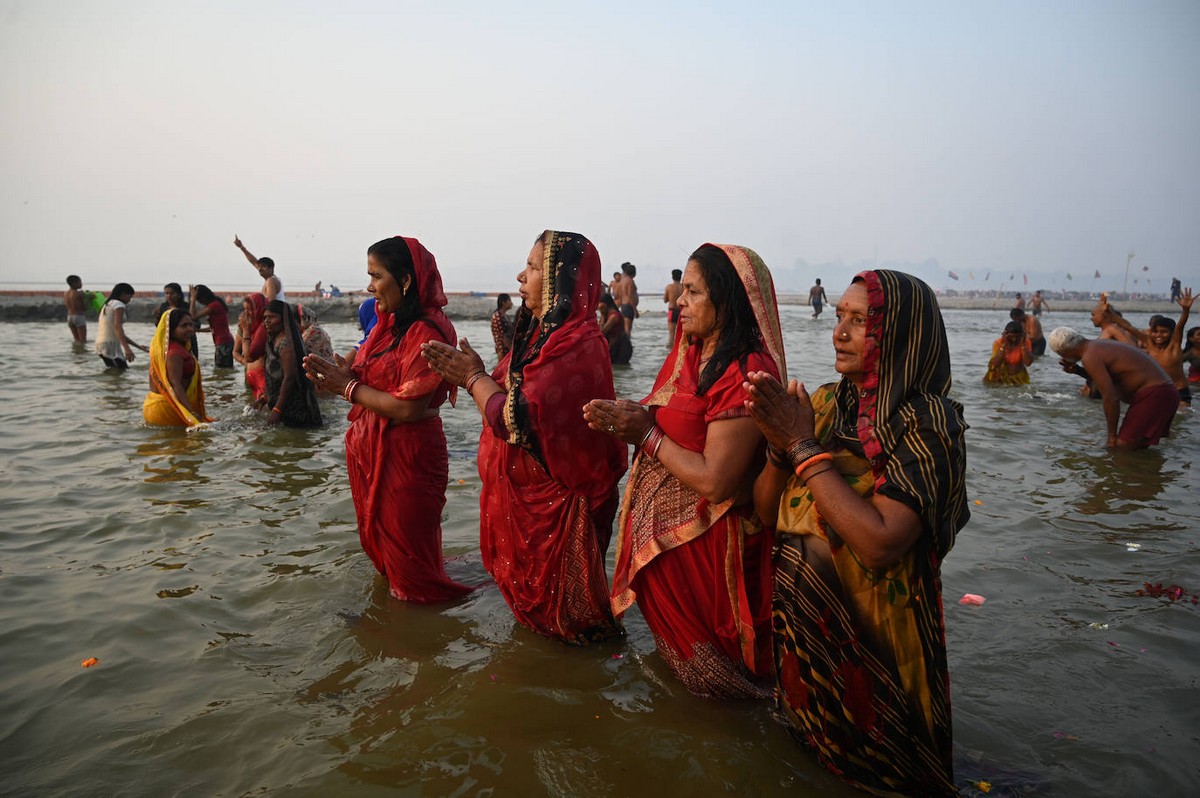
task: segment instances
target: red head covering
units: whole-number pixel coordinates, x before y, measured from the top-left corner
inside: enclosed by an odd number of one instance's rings
[[[249,324],[247,332],[251,337],[257,332],[262,323],[263,315],[267,306],[267,298],[261,293],[256,292],[246,294],[245,299],[250,301],[251,306],[250,311]]]
[[[591,430],[583,419],[582,406],[592,399],[615,399],[608,347],[594,313],[603,287],[599,254],[591,242],[579,234],[546,230],[541,237],[544,249],[542,311],[537,318],[523,305],[517,314],[513,349],[509,356],[504,413],[510,443],[524,447],[543,463],[553,478],[596,499],[605,499],[627,467],[625,445],[610,436]]]
[[[402,241],[407,248],[412,262],[420,314],[416,320],[426,323],[436,330],[444,342],[453,346],[458,341],[455,328],[442,309],[447,303],[435,257],[415,238],[396,236],[395,240]],[[377,302],[375,308],[377,322],[360,348],[355,360],[355,371],[361,375],[362,371],[361,365],[373,356],[381,353],[393,346],[394,313],[381,311]],[[448,395],[453,405],[456,397],[456,389],[444,381],[441,387],[446,393],[439,391],[431,407],[443,401],[440,397]]]

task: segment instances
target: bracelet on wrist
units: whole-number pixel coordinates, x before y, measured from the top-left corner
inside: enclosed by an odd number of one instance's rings
[[[353,392],[361,382],[357,379],[351,379],[346,385],[343,390],[343,398],[347,401],[352,403]]]
[[[470,393],[475,384],[480,380],[488,376],[487,372],[481,369],[470,374],[464,382],[463,387],[468,393]]]
[[[640,446],[642,452],[652,459],[657,459],[658,451],[666,437],[666,433],[655,423],[641,445]]]
[[[779,469],[785,471],[791,471],[791,465],[789,460],[785,451],[780,450],[768,443],[767,448],[767,457],[770,464]]]
[[[806,477],[800,477],[801,486],[807,487],[807,483],[813,478],[818,475],[834,469],[834,465],[830,464],[810,474]]]
[[[814,456],[824,452],[820,444],[816,439],[810,438],[808,439],[798,439],[790,443],[787,448],[787,455],[790,466],[794,468],[805,462]]]
[[[795,474],[803,480],[802,473],[812,466],[822,462],[832,461],[833,455],[828,452],[822,451],[805,460],[799,465],[795,467]]]
[[[657,426],[656,424],[652,423],[647,427],[646,431],[636,446],[642,447],[647,441],[653,433]]]

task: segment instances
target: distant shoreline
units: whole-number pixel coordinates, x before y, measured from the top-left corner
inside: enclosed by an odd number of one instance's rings
[[[66,315],[60,291],[0,291],[0,321],[65,322]],[[356,321],[358,305],[368,296],[360,293],[334,298],[318,297],[312,291],[299,293],[288,292],[289,301],[302,304],[319,319],[330,321]],[[495,309],[495,294],[449,293],[446,313],[453,320],[488,320]],[[1012,296],[982,297],[940,296],[939,305],[946,310],[991,310],[1007,312],[1013,305]],[[1124,313],[1161,313],[1173,317],[1178,314],[1179,306],[1163,298],[1152,299],[1113,300],[1114,305]],[[162,300],[161,294],[139,292],[129,306],[129,320],[135,322],[150,322]],[[1072,299],[1063,300],[1049,299],[1050,311],[1087,312],[1094,306],[1096,300]],[[665,308],[657,297],[643,295],[641,316],[651,318],[665,316]],[[796,294],[780,294],[780,305],[806,306],[808,297]],[[245,292],[219,292],[230,304],[231,317],[236,318],[241,309],[236,300]],[[96,320],[95,312],[88,312],[88,320]],[[832,306],[827,306],[826,312],[832,314]]]

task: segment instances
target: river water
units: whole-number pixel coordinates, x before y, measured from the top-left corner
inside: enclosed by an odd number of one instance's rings
[[[144,355],[123,375],[106,374],[91,351],[74,350],[64,323],[0,323],[0,508],[0,793],[7,795],[365,795],[462,796],[853,795],[793,741],[766,704],[710,702],[694,698],[670,677],[636,608],[626,616],[627,638],[594,648],[568,648],[518,627],[492,584],[456,604],[426,608],[395,601],[359,547],[341,442],[346,427],[344,402],[326,402],[327,427],[313,431],[271,429],[246,412],[239,374],[211,377],[211,343],[201,341],[209,412],[220,422],[196,432],[147,428],[139,412],[147,383]],[[1050,356],[1034,364],[1032,387],[982,386],[986,358],[1008,315],[997,311],[946,311],[958,400],[967,408],[971,519],[942,568],[959,778],[1053,795],[1146,795],[1154,791],[1191,792],[1200,777],[1200,608],[1188,599],[1200,586],[1197,508],[1199,437],[1191,414],[1177,418],[1174,439],[1151,451],[1106,453],[1101,407],[1077,396],[1078,379],[1062,373]],[[469,402],[443,412],[452,458],[443,536],[451,575],[462,582],[487,582],[478,553],[477,413]],[[832,379],[831,312],[814,322],[804,307],[783,308],[790,373],[813,385]],[[664,355],[665,321],[656,316],[635,324],[635,365],[616,374],[618,396],[644,397]],[[1053,313],[1045,323],[1092,331],[1085,314]],[[1148,582],[1185,588],[1181,600],[1137,594]],[[350,323],[326,326],[340,352],[359,336]],[[465,322],[458,329],[489,351],[486,323]],[[964,592],[986,596],[983,606],[960,605]],[[133,339],[148,342],[150,326],[134,324]]]

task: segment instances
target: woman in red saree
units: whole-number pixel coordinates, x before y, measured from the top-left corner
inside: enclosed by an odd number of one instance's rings
[[[808,392],[794,380],[786,388],[772,376],[753,373],[748,381],[749,408],[771,445],[769,463],[755,483],[755,505],[764,523],[778,526],[773,620],[778,702],[794,730],[828,769],[856,786],[878,795],[954,796],[950,696],[939,567],[969,516],[965,487],[965,425],[961,405],[948,397],[951,375],[947,337],[935,295],[924,282],[901,272],[879,270],[860,272],[839,299],[833,341],[840,381]]]
[[[242,312],[238,320],[238,331],[235,337],[233,355],[234,359],[245,366],[245,382],[256,401],[266,398],[265,358],[268,338],[267,332],[263,324],[263,318],[267,305],[267,299],[263,294],[255,292],[244,296]]]
[[[391,595],[402,600],[425,603],[453,600],[473,590],[448,578],[443,564],[440,522],[448,479],[448,452],[438,407],[453,396],[453,387],[428,368],[419,351],[426,341],[455,341],[455,330],[441,309],[447,303],[434,257],[416,239],[396,237],[377,242],[368,249],[369,292],[374,296],[378,322],[356,355],[352,368],[336,354],[333,361],[311,353],[304,358],[305,373],[315,384],[351,402],[350,427],[345,437],[346,459],[362,546],[378,570],[388,579]]]
[[[588,428],[581,410],[590,398],[614,398],[612,368],[595,313],[602,286],[598,252],[585,237],[572,233],[546,231],[537,239],[519,279],[523,304],[516,317],[514,346],[490,375],[464,338],[461,351],[434,342],[425,347],[425,354],[436,371],[467,389],[484,417],[477,464],[482,482],[480,527],[482,558],[519,622],[542,635],[578,645],[619,632],[609,606],[604,560],[617,504],[617,483],[627,467],[625,446]]]
[[[675,345],[658,374],[652,394],[644,400],[649,409],[630,401],[589,403],[586,415],[593,426],[640,447],[622,504],[611,604],[618,617],[636,601],[654,637],[660,654],[690,692],[707,697],[765,697],[770,695],[770,534],[763,531],[751,508],[751,487],[763,459],[763,439],[745,407],[743,382],[748,371],[765,371],[782,376],[786,368],[772,278],[763,261],[752,251],[742,247],[706,244],[690,256],[684,273]]]

